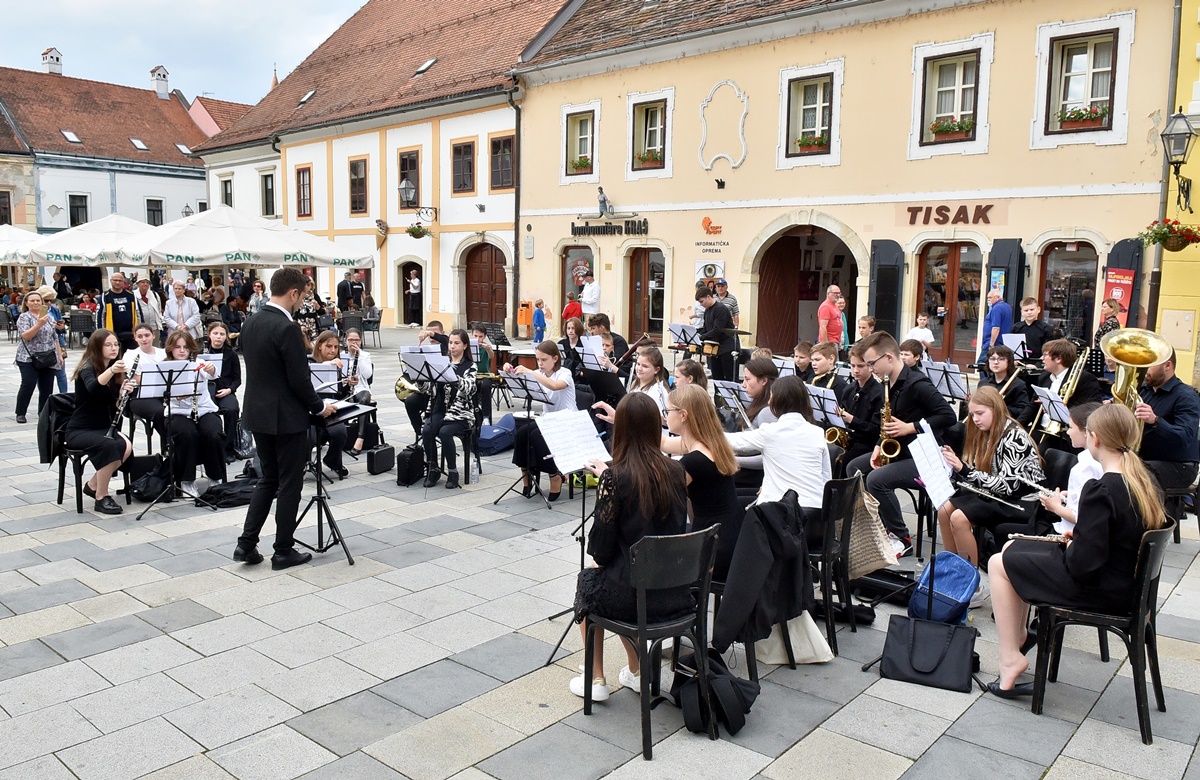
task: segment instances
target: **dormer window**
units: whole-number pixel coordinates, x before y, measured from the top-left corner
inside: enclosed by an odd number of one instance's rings
[[[139,151],[149,151],[148,146],[141,140],[137,138],[129,138],[131,144]]]
[[[186,155],[191,155],[191,150],[187,146],[181,143],[176,143],[175,145],[178,150],[182,153]]]
[[[435,57],[428,60],[417,69],[414,76],[420,76],[429,70],[433,65],[437,63],[438,59]]]
[[[68,130],[60,130],[62,134],[67,141],[73,144],[81,144],[82,142],[80,138],[73,132]]]
[[[298,107],[304,106],[315,94],[316,90],[314,89],[307,92],[301,99],[298,104]]]

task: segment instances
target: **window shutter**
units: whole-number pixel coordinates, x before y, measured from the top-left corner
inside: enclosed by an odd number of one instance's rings
[[[901,296],[904,262],[904,250],[896,241],[884,239],[871,242],[869,313],[876,318],[876,331],[884,331],[897,336],[901,315]],[[852,312],[848,316],[850,328],[854,326],[854,316]]]
[[[1019,319],[1021,292],[1024,285],[1025,255],[1021,238],[995,239],[990,253],[987,266],[988,273],[985,281],[990,289],[993,270],[1005,270],[1005,279],[1004,300],[1011,306],[1015,319]]]

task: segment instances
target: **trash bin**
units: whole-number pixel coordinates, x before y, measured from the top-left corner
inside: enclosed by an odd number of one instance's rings
[[[533,310],[533,305],[531,301],[520,301],[517,316],[517,325],[524,328],[523,335],[526,338],[532,338]]]

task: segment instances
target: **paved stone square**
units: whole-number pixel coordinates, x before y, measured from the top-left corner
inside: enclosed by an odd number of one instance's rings
[[[1115,639],[1111,663],[1099,662],[1094,631],[1068,631],[1060,682],[1050,687],[1043,716],[1030,715],[1027,701],[1008,702],[977,692],[958,694],[895,683],[858,668],[882,649],[889,607],[881,607],[873,626],[839,632],[842,656],[823,666],[764,669],[762,693],[742,733],[713,742],[684,730],[680,712],[667,704],[653,710],[654,762],[642,761],[636,694],[619,689],[588,718],[566,685],[583,659],[573,627],[551,665],[545,665],[569,618],[547,619],[571,604],[580,551],[571,534],[580,519],[579,497],[547,506],[512,493],[492,503],[517,476],[507,453],[484,460],[482,478],[459,491],[396,486],[395,471],[370,477],[363,461],[350,466],[351,478],[330,485],[331,504],[357,562],[350,567],[339,549],[316,556],[312,564],[279,573],[230,561],[245,508],[213,512],[180,502],[155,508],[139,523],[136,504],[119,517],[75,513],[70,484],[62,507],[54,505],[57,472],[38,462],[34,424],[16,425],[9,406],[0,419],[0,780],[164,778],[409,778],[413,780],[567,778],[847,778],[948,777],[1200,779],[1200,564],[1196,518],[1188,515],[1182,544],[1170,550],[1164,575],[1159,646],[1168,712],[1153,711],[1154,745],[1140,743],[1129,668]],[[387,439],[399,448],[415,438],[391,389],[399,371],[395,348],[415,341],[414,330],[385,331],[374,386]],[[972,612],[986,680],[996,674],[995,628],[987,607]],[[15,368],[0,376],[0,390],[10,403],[18,386]],[[605,657],[614,683],[624,655],[614,643]],[[0,338],[0,362],[12,362],[13,346]],[[746,673],[740,648],[729,660],[737,673]],[[310,517],[299,536],[316,539]]]

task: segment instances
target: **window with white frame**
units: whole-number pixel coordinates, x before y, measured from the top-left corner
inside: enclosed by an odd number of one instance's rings
[[[969,141],[974,139],[977,120],[979,50],[949,56],[925,59],[923,102],[924,131],[921,140],[921,144]]]
[[[275,181],[274,172],[260,174],[261,215],[265,217],[275,217]]]
[[[830,149],[830,138],[833,121],[833,96],[834,82],[832,74],[824,74],[812,78],[794,79],[788,82],[788,99],[787,156],[815,154],[828,154]]]
[[[221,201],[223,205],[233,207],[233,182],[232,177],[227,177],[220,180],[220,185]]]
[[[633,169],[659,168],[663,167],[666,154],[666,135],[667,131],[666,118],[667,109],[665,100],[634,104],[633,162]]]
[[[1116,69],[1117,31],[1110,30],[1094,35],[1053,40],[1049,86],[1051,109],[1046,118],[1046,132],[1075,132],[1091,130],[1108,130],[1111,126],[1112,100]]]
[[[595,115],[593,111],[569,114],[566,119],[566,175],[585,175],[593,172],[593,152]]]

